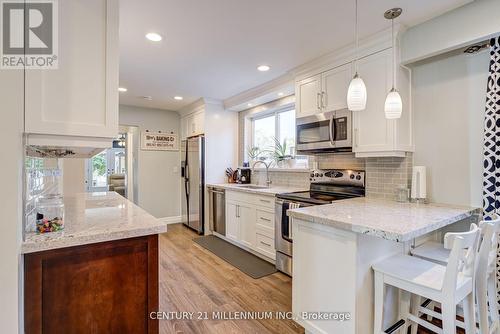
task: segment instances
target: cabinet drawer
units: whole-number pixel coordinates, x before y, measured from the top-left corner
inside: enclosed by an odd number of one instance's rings
[[[271,209],[273,209],[274,211],[275,201],[274,197],[266,196],[256,196],[255,203],[256,205]]]
[[[241,202],[261,207],[266,209],[270,209],[274,211],[275,198],[271,196],[259,195],[238,191],[226,191],[226,200]]]
[[[270,258],[275,259],[276,254],[275,252],[274,239],[264,235],[257,233],[256,236],[256,245],[257,251]]]
[[[275,224],[275,217],[274,213],[257,209],[257,225],[260,226],[274,230]]]

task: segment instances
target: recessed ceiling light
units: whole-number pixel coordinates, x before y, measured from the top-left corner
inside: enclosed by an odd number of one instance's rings
[[[162,36],[157,33],[151,32],[152,33],[148,33],[145,35],[147,39],[154,42],[158,42],[162,40]]]
[[[252,107],[254,105],[252,103],[248,103],[247,105],[248,107]]]
[[[145,100],[150,100],[148,101],[152,100],[152,96],[141,96],[141,98]]]
[[[123,87],[119,87],[118,90],[120,92],[126,92],[127,90],[127,88]]]
[[[257,67],[258,70],[262,72],[268,71],[271,68],[267,65],[261,65]]]
[[[175,96],[174,99],[176,100],[180,100],[178,101],[183,100],[183,97],[181,96]]]
[[[284,96],[284,93],[283,92],[279,92],[278,95],[280,97]]]

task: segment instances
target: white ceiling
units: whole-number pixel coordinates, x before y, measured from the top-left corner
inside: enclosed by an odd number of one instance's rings
[[[177,110],[201,97],[213,98],[222,100],[280,76],[295,67],[350,43],[354,40],[354,1],[343,0],[120,0],[120,85],[128,89],[127,93],[120,93],[120,103],[125,104],[173,110]],[[471,0],[359,0],[360,37],[368,36],[391,25],[382,17],[385,10],[394,7],[403,7],[403,13],[398,21],[408,26],[417,24],[472,1]],[[149,41],[143,36],[148,32],[157,32],[163,36],[163,40],[157,44]],[[255,70],[259,64],[271,65],[271,70],[265,73]],[[177,95],[184,96],[184,101],[176,101],[172,98]],[[153,96],[150,102],[139,97],[146,95]]]

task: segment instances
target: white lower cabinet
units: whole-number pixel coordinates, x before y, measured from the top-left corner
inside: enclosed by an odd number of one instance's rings
[[[275,258],[274,232],[274,197],[263,196],[235,191],[226,191],[226,237],[245,247],[274,260]]]
[[[254,248],[256,243],[256,209],[251,206],[242,204],[238,206],[239,210],[240,236],[240,242],[246,246],[250,248]]]
[[[238,208],[238,204],[233,202],[226,201],[226,237],[233,240],[238,241],[239,239],[239,229]]]

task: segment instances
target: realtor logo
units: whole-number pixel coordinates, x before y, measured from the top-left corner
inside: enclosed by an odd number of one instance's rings
[[[57,2],[54,0],[27,0],[23,1],[7,0],[1,0],[1,11],[0,16],[2,21],[1,28],[1,57],[0,68],[5,69],[56,69],[58,64],[57,57]]]

